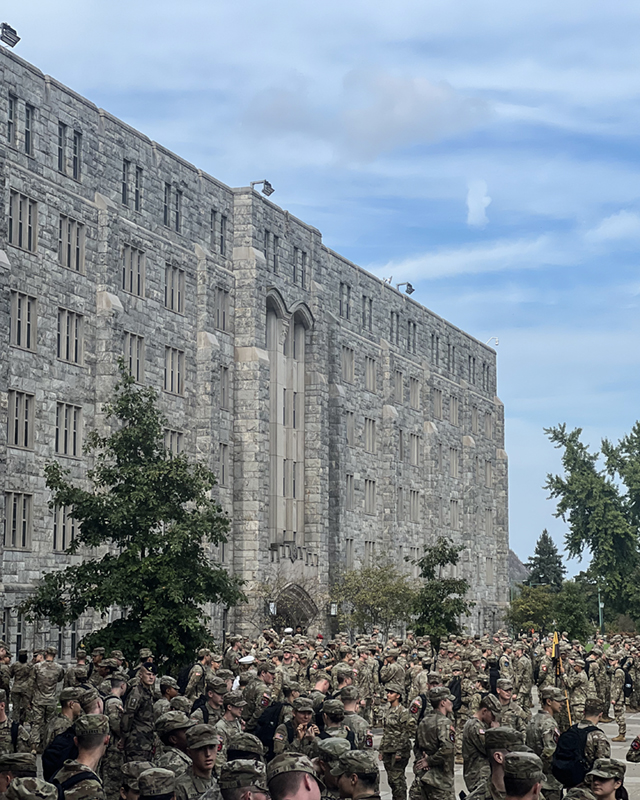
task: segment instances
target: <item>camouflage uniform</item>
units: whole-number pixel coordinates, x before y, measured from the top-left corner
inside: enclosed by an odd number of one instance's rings
[[[572,722],[575,723],[583,718],[585,704],[588,692],[588,677],[583,669],[581,672],[573,671],[565,673],[562,677],[569,694],[569,698]]]
[[[28,715],[33,689],[32,681],[33,665],[17,661],[12,664],[10,668],[11,677],[13,678],[13,685],[11,694],[12,708],[12,718],[23,724],[26,722]]]
[[[15,778],[11,783],[6,793],[1,796],[10,800],[37,800],[57,800],[58,794],[56,787],[54,785],[35,777],[25,777],[21,778]]]
[[[64,679],[64,669],[54,661],[45,660],[35,665],[33,672],[33,690],[31,720],[32,728],[31,732],[33,748],[41,752],[41,740],[47,723],[56,713],[56,692],[57,684]]]
[[[81,772],[86,772],[86,778],[65,790],[65,800],[108,800],[103,788],[102,783],[98,775],[88,767],[75,760],[66,760],[61,768],[52,779],[55,784],[61,784],[69,778]]]
[[[208,670],[204,664],[197,662],[191,669],[189,673],[187,685],[185,692],[185,696],[194,702],[200,695],[204,693]]]
[[[438,712],[424,717],[418,726],[415,746],[418,759],[425,753],[428,759],[428,770],[421,772],[416,772],[416,777],[412,785],[410,796],[427,800],[453,800],[454,794],[455,729],[449,718]]]
[[[611,701],[614,705],[614,715],[616,723],[618,727],[618,736],[623,738],[626,734],[625,699],[624,692],[625,675],[622,667],[616,667],[611,679],[611,694],[610,692]]]
[[[209,779],[196,776],[191,768],[184,773],[177,779],[175,787],[175,794],[176,800],[199,800],[205,792],[209,792],[207,797],[211,796],[212,800],[221,800],[220,790],[213,774]]]
[[[44,731],[41,742],[43,750],[55,739],[55,737],[62,733],[72,726],[74,721],[68,717],[61,713],[51,719],[47,724]]]
[[[512,658],[511,654],[505,654],[500,657],[499,661],[500,677],[502,678],[513,679],[514,675]]]
[[[533,684],[533,671],[532,664],[529,658],[524,654],[514,662],[514,687],[517,694],[517,701],[524,711],[529,712],[532,705],[532,701],[531,692]]]
[[[122,773],[121,769],[124,762],[124,753],[122,747],[121,723],[124,712],[124,706],[121,698],[114,695],[108,695],[104,704],[104,714],[108,717],[110,732],[110,742],[100,764],[100,773],[103,783],[105,793],[110,800],[119,796],[119,789],[122,783]]]
[[[379,750],[383,757],[383,762],[392,794],[393,800],[406,800],[407,790],[405,771],[411,755],[411,740],[415,732],[415,718],[402,704],[395,707],[389,707],[385,713],[382,739],[379,746]],[[400,694],[402,687],[390,683],[386,689],[391,690],[392,685]]]
[[[550,686],[555,686],[555,667],[553,661],[553,659],[545,654],[541,657],[538,679],[538,690]]]
[[[463,776],[468,792],[473,791],[490,776],[490,767],[486,752],[484,739],[485,729],[483,723],[475,716],[468,720],[464,727],[462,739]]]
[[[124,743],[124,755],[126,761],[151,761],[153,756],[155,735],[153,709],[154,697],[151,687],[138,683],[130,692],[126,700],[122,717],[120,723],[120,730]]]
[[[17,731],[17,738],[15,747],[14,747],[11,734],[12,730],[12,722],[8,717],[5,721],[0,723],[0,753],[31,753],[30,736],[28,730],[20,724]]]
[[[266,708],[268,708],[272,701],[272,689],[262,680],[256,678],[246,689],[244,695],[247,704],[243,711],[243,717],[246,722],[246,729],[248,733],[252,731],[256,728],[257,721]]]
[[[552,715],[540,710],[529,723],[526,730],[526,745],[532,749],[535,754],[539,756],[542,761],[546,778],[542,786],[546,800],[561,800],[563,787],[553,776],[551,769],[551,764],[560,734],[557,723]]]
[[[586,738],[584,759],[590,769],[598,758],[609,758],[611,754],[611,745],[604,732],[599,727],[595,730],[588,733]],[[592,725],[593,723],[586,719],[578,722],[578,728],[584,728]]]
[[[186,772],[191,766],[192,762],[188,755],[179,749],[171,746],[163,745],[163,750],[162,754],[156,757],[154,762],[158,767],[172,771],[177,778]]]
[[[369,749],[373,747],[373,740],[368,721],[355,712],[345,711],[345,723],[349,729],[354,732],[355,738],[356,749],[363,750]]]
[[[505,726],[510,727],[519,732],[524,733],[528,722],[529,716],[513,699],[507,704],[501,706],[500,721],[501,726]]]
[[[275,756],[285,752],[292,752],[302,754],[313,758],[316,754],[316,742],[315,737],[307,734],[301,739],[298,737],[294,720],[290,720],[277,726],[274,736],[273,747]]]

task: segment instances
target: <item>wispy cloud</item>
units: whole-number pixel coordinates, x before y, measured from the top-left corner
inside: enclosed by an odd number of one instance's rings
[[[602,220],[596,227],[587,232],[586,237],[587,241],[596,242],[608,242],[627,239],[636,240],[640,239],[640,215],[634,212],[622,210],[619,212],[611,215]]]
[[[485,227],[488,222],[488,218],[486,213],[486,209],[491,202],[491,198],[487,194],[487,183],[482,180],[470,181],[467,196],[467,224],[471,226],[481,228]]]

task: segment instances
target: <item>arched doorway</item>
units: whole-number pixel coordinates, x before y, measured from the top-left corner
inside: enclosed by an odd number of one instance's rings
[[[318,615],[319,610],[316,604],[307,592],[297,584],[292,583],[285,586],[276,598],[276,626],[281,628],[290,627],[295,630],[300,625],[305,631]]]

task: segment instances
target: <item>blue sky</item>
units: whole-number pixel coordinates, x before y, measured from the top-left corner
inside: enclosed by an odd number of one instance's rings
[[[499,394],[505,405],[510,463],[510,523],[512,547],[525,561],[545,526],[561,545],[564,528],[542,488],[547,472],[559,469],[559,456],[543,435],[543,428],[562,422],[583,427],[587,441],[620,437],[637,420],[640,283],[640,140],[640,4],[628,2],[475,0],[396,0],[393,4],[369,1],[241,0],[95,2],[33,0],[5,4],[5,18],[23,36],[16,53],[233,187],[268,176],[278,192],[271,199],[321,230],[326,244],[379,275],[413,282],[416,299],[482,340],[498,336]]]

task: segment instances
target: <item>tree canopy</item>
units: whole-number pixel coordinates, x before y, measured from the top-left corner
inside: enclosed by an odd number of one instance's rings
[[[46,483],[52,493],[51,506],[67,506],[76,521],[78,534],[65,552],[83,556],[82,562],[45,575],[21,609],[29,619],[46,618],[59,627],[73,622],[90,609],[104,615],[113,606],[121,608],[122,616],[90,635],[87,646],[119,647],[132,659],[140,646],[152,647],[156,656],[178,664],[209,639],[202,608],[205,603],[237,604],[243,597],[239,583],[213,560],[208,544],[224,543],[229,525],[227,517],[209,495],[216,478],[204,465],[191,463],[185,454],[173,455],[164,448],[163,433],[166,422],[156,405],[157,395],[151,387],[137,387],[120,362],[121,376],[110,401],[104,407],[106,419],[112,423],[112,433],[101,437],[95,430],[88,435],[86,451],[94,454],[94,465],[88,476],[91,488],[87,490],[71,484],[67,472],[56,460],[46,466]]]
[[[545,633],[555,630],[568,632],[570,638],[577,638],[584,641],[595,628],[588,612],[587,603],[582,586],[574,581],[565,581],[560,591],[554,591],[548,586],[523,586],[520,594],[512,600],[505,619],[516,633],[534,630]]]
[[[544,529],[536,544],[534,555],[529,558],[526,564],[530,571],[528,579],[523,584],[532,586],[541,585],[548,586],[553,592],[561,589],[566,570],[559,552],[548,531]]]

